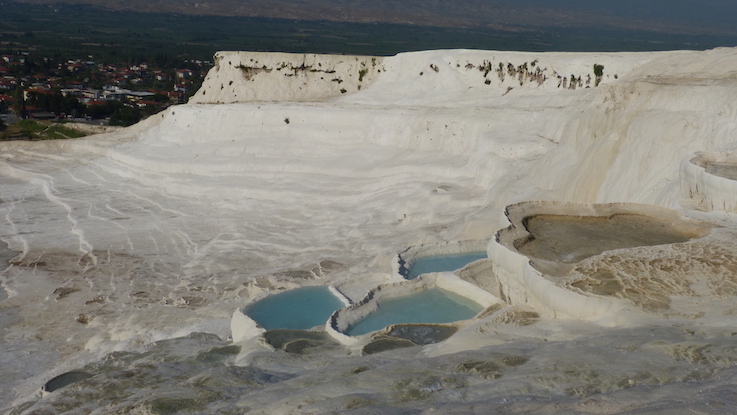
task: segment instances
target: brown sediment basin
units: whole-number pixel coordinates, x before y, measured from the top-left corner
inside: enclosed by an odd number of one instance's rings
[[[704,166],[707,173],[728,179],[737,181],[737,164],[735,163],[722,162],[706,161]]]
[[[677,223],[664,219],[639,214],[624,213],[608,216],[575,216],[548,214],[539,214],[524,218],[522,222],[531,237],[515,241],[515,248],[527,257],[568,264],[572,264],[609,250],[685,242],[689,240],[702,237],[709,233],[709,228]]]

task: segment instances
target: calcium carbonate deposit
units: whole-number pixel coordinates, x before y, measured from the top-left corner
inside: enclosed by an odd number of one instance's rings
[[[728,176],[737,144],[737,49],[649,53],[525,53],[458,50],[428,51],[381,57],[222,52],[194,99],[123,130],[74,140],[0,143],[0,258],[8,264],[0,276],[0,412],[12,414],[245,414],[477,414],[500,413],[573,414],[725,414],[736,409],[737,223],[734,180]],[[330,321],[314,330],[272,330],[235,324],[241,309],[270,294],[306,286],[330,286],[350,303],[371,302],[372,296],[392,297],[399,254],[416,246],[457,246],[463,240],[486,249],[488,257],[454,273],[466,293],[489,299],[474,318],[453,323],[399,326],[366,334],[353,344],[335,337]],[[633,214],[639,222],[619,220]]]

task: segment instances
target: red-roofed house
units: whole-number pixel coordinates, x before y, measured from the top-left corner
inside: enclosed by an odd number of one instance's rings
[[[94,100],[87,102],[87,105],[91,106],[96,105],[107,105],[108,101],[102,100]]]
[[[24,99],[28,100],[31,94],[47,94],[51,93],[51,91],[47,89],[43,88],[30,88],[23,91],[24,97]]]

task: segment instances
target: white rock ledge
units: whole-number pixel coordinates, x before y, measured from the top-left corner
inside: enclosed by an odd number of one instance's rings
[[[547,202],[525,202],[508,206],[505,212],[511,225],[507,228],[500,230],[488,246],[489,257],[493,264],[494,273],[499,282],[500,294],[505,301],[512,305],[522,305],[530,307],[545,315],[553,317],[586,320],[609,326],[618,326],[634,320],[642,320],[644,313],[625,300],[572,291],[556,283],[554,278],[538,270],[533,264],[531,258],[521,253],[517,248],[524,241],[534,237],[528,232],[525,226],[526,219],[538,215],[552,215],[590,217],[609,217],[613,215],[626,214],[642,215],[666,221],[676,229],[694,239],[708,235],[712,225],[684,217],[680,212],[652,205],[624,203],[600,204],[590,204]],[[538,259],[533,259],[538,262],[545,262]]]
[[[420,258],[443,255],[450,255],[477,252],[485,252],[488,241],[478,240],[468,240],[466,241],[450,241],[443,243],[418,245],[410,247],[397,255],[392,263],[392,281],[402,281],[406,279],[406,276],[412,264]]]
[[[276,295],[284,293],[285,291],[268,292],[267,294],[257,297],[235,310],[231,319],[231,331],[232,341],[235,343],[246,341],[262,334],[267,330],[246,314],[250,306],[263,299],[272,295]],[[352,301],[348,298],[339,290],[330,284],[327,289],[346,306],[352,305]],[[295,289],[304,288],[300,287]]]
[[[737,155],[713,152],[701,152],[681,162],[681,194],[684,199],[689,199],[698,203],[702,209],[709,211],[720,211],[737,212],[737,181],[732,179],[711,173],[707,170],[711,163],[734,164],[737,168]]]
[[[215,56],[215,67],[208,74],[202,87],[191,99],[190,103],[209,103],[213,104],[258,101],[318,101],[352,92],[356,92],[369,85],[383,67],[383,57],[340,55],[326,55],[268,52],[233,52],[218,52]]]
[[[502,300],[488,292],[472,284],[462,280],[452,273],[448,272],[424,274],[416,279],[380,285],[368,293],[363,300],[348,307],[340,309],[333,313],[326,324],[326,331],[334,338],[344,345],[354,347],[364,345],[374,333],[369,333],[358,336],[350,336],[344,333],[350,326],[367,316],[379,308],[382,301],[391,298],[406,296],[434,288],[439,288],[459,295],[474,301],[486,309],[496,304],[503,304]],[[448,324],[463,325],[462,321]]]
[[[421,95],[424,105],[435,104],[448,105],[449,90],[467,95],[471,89],[481,91],[482,95],[499,95],[516,94],[522,90],[534,93],[556,90],[561,91],[590,88],[610,84],[658,56],[653,53],[593,53],[583,54],[548,52],[516,52],[465,50],[435,50],[403,53],[390,57],[270,52],[222,51],[215,54],[215,66],[207,75],[200,90],[190,99],[190,103],[205,104],[223,104],[243,102],[315,102],[338,98],[352,101],[351,96],[367,94],[371,101],[378,100],[403,105]],[[596,76],[594,67],[597,63],[604,68],[602,76]],[[353,102],[361,102],[365,97]]]

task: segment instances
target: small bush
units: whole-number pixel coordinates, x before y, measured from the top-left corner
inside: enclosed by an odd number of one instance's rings
[[[599,64],[594,64],[593,68],[594,70],[594,75],[598,77],[602,77],[603,75],[604,66]]]
[[[18,122],[18,125],[22,130],[34,133],[42,132],[46,127],[39,123],[33,120],[29,119],[23,119]]]
[[[51,138],[78,138],[86,136],[86,134],[80,131],[60,125],[53,125],[46,130],[46,134]]]
[[[594,86],[598,86],[602,79],[603,75],[604,66],[599,64],[594,64],[594,68],[593,66],[595,77],[595,81]]]
[[[131,106],[126,106],[121,107],[111,114],[110,118],[109,125],[114,126],[121,126],[126,127],[134,124],[141,120],[142,116],[140,111],[137,107]]]

